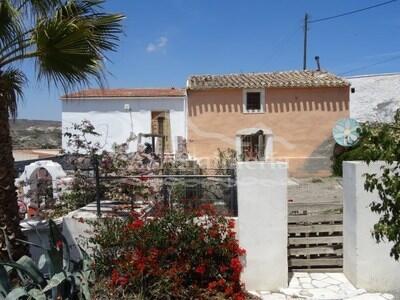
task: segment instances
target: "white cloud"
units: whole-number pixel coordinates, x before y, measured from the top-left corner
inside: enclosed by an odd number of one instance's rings
[[[161,50],[167,46],[168,42],[168,38],[162,36],[154,42],[148,44],[146,48],[146,51],[149,53],[156,52]]]

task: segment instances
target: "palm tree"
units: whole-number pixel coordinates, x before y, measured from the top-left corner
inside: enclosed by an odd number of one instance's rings
[[[22,98],[24,84],[28,81],[25,75],[19,68],[21,61],[32,60],[35,66],[38,80],[61,87],[66,91],[83,85],[87,85],[93,80],[100,84],[104,82],[104,66],[105,52],[115,50],[121,33],[121,22],[124,16],[117,14],[110,14],[102,12],[102,0],[0,0],[0,227],[9,237],[12,256],[16,259],[26,252],[26,248],[17,240],[23,237],[19,225],[17,198],[14,183],[15,175],[9,124],[9,118],[15,118],[17,111],[17,101]],[[0,230],[0,260],[8,258],[4,236]]]

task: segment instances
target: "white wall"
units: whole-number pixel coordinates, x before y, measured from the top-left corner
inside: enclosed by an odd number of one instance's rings
[[[138,98],[117,99],[84,99],[62,100],[62,129],[64,134],[68,127],[71,127],[73,123],[79,123],[85,119],[90,120],[95,127],[97,132],[101,133],[101,137],[97,139],[105,150],[111,150],[113,143],[122,143],[126,141],[132,130],[137,135],[140,133],[151,133],[151,111],[170,111],[171,135],[174,153],[177,148],[177,136],[181,136],[186,137],[186,128],[185,97],[145,98]],[[68,150],[67,141],[63,135],[62,146],[64,150]],[[133,142],[130,146],[131,151],[136,151],[137,142]],[[124,111],[124,105],[129,103],[131,111]]]
[[[372,75],[356,76],[347,78],[351,84],[351,88],[355,88],[355,93],[350,93],[350,117],[354,118],[362,122],[369,121],[380,121],[387,122],[392,120],[394,113],[400,106],[400,74],[380,74],[378,75]]]
[[[287,163],[275,162],[238,162],[237,177],[238,201],[238,233],[240,245],[246,250],[245,266],[242,278],[247,290],[260,290],[277,291],[288,286],[288,263],[287,254],[288,238],[287,197]]]
[[[384,162],[375,162],[368,165],[364,162],[356,161],[358,162],[343,162],[344,213],[344,245],[344,272],[348,279],[358,288],[362,288],[371,291],[386,292],[398,290],[400,287],[400,262],[396,262],[390,255],[390,249],[393,244],[385,242],[377,244],[371,233],[374,225],[378,220],[379,216],[370,210],[369,205],[373,200],[379,200],[377,193],[370,193],[364,190],[365,173],[381,173],[381,167]]]

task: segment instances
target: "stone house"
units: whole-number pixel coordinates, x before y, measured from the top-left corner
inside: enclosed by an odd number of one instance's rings
[[[150,138],[145,135],[159,134],[162,126],[162,132],[165,136],[165,154],[173,154],[177,152],[179,140],[186,140],[186,93],[184,89],[168,88],[134,88],[132,89],[88,89],[62,96],[62,130],[63,134],[62,145],[63,150],[69,150],[64,133],[71,130],[72,124],[79,123],[83,120],[88,120],[95,126],[95,130],[102,135],[94,139],[106,150],[111,150],[114,143],[119,144],[128,142],[130,151],[136,151],[138,143],[152,142]],[[162,125],[159,121],[162,118]]]
[[[350,85],[348,81],[333,74],[323,71],[312,71],[307,70],[267,73],[230,74],[226,75],[194,75],[187,80],[187,102],[188,150],[190,155],[208,166],[212,165],[219,149],[231,148],[236,149],[239,159],[248,160],[261,160],[272,159],[288,161],[290,176],[327,176],[331,174],[330,170],[331,164],[330,158],[333,152],[332,129],[338,119],[349,117],[349,101]]]

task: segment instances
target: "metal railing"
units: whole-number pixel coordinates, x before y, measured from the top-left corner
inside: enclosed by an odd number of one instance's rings
[[[94,170],[96,190],[96,203],[98,216],[101,216],[101,201],[105,196],[102,192],[105,186],[108,192],[114,188],[115,189],[126,187],[130,190],[129,195],[129,203],[134,204],[146,197],[171,205],[171,203],[178,202],[194,207],[198,206],[205,203],[212,203],[216,208],[219,213],[230,216],[237,216],[237,203],[236,174],[234,169],[202,169],[200,174],[181,174],[184,173],[192,173],[185,170],[174,170],[173,174],[146,175],[126,176],[101,176]],[[152,190],[152,194],[144,196],[140,192],[140,188]]]

